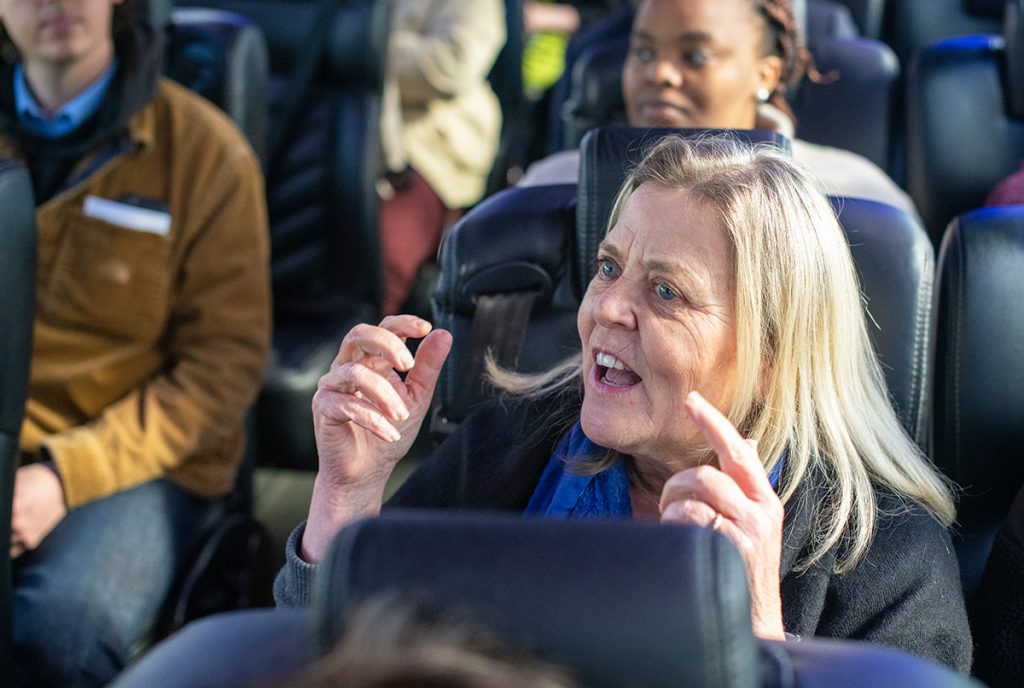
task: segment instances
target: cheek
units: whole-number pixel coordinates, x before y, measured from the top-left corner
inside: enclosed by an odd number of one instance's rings
[[[664,382],[659,387],[663,392],[678,398],[692,390],[702,388],[702,381],[714,375],[720,365],[722,349],[714,331],[710,327],[711,323],[693,321],[664,333],[654,339],[657,343],[649,348],[647,354],[649,362],[655,362],[657,379]]]
[[[627,57],[622,73],[621,82],[622,95],[627,109],[631,108],[636,99],[636,92],[641,81],[637,72],[637,64],[633,58]]]
[[[585,348],[594,326],[593,309],[593,301],[590,289],[588,289],[584,296],[577,313],[577,327],[581,343],[581,345]]]

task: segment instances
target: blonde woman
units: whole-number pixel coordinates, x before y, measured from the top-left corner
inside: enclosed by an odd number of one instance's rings
[[[817,635],[873,641],[938,660],[966,672],[970,666],[971,644],[954,556],[945,527],[955,516],[949,489],[903,431],[888,401],[881,371],[869,343],[853,261],[835,215],[807,172],[780,152],[717,138],[694,141],[671,137],[656,145],[632,173],[621,191],[577,320],[583,355],[545,376],[529,379],[503,374],[495,376],[511,393],[479,409],[408,480],[388,504],[453,508],[495,508],[563,518],[632,517],[709,526],[734,541],[748,567],[754,631],[763,638]],[[450,335],[408,315],[356,327],[344,338],[334,368],[322,379],[313,403],[320,464],[307,524],[294,532],[276,592],[282,605],[307,604],[310,581],[331,537],[349,521],[379,512],[385,482],[417,434],[451,341]],[[413,359],[402,339],[425,337]]]

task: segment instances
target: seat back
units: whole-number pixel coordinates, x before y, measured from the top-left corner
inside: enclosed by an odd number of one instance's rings
[[[861,35],[875,39],[881,39],[887,0],[809,0],[809,5],[824,4],[840,4],[846,7]]]
[[[813,688],[861,688],[866,685],[875,688],[985,688],[980,682],[933,661],[890,648],[863,642],[834,640],[817,637],[796,642],[760,641],[765,669],[764,688],[802,687]]]
[[[864,156],[886,170],[890,160],[890,119],[899,67],[894,55],[886,45],[872,39],[822,36],[810,44],[820,71],[826,74],[833,70],[841,76],[832,82],[816,84],[805,78],[790,100],[797,121],[800,138],[813,142],[851,150]],[[586,131],[594,127],[625,122],[626,116],[621,87],[621,75],[628,48],[628,37],[623,36],[594,46],[583,52],[571,67],[569,95],[562,109],[564,124],[564,146],[568,149],[577,145]]]
[[[261,160],[265,158],[267,108],[266,97],[269,67],[266,45],[261,30],[242,15],[206,8],[178,8],[173,11],[168,29],[169,39],[164,74],[219,106],[235,123],[245,135]]]
[[[390,3],[371,0],[335,0],[333,20],[322,20],[324,3],[313,0],[188,0],[181,4],[201,4],[244,15],[262,29],[268,45],[271,72],[269,102],[271,131],[292,104],[293,93],[306,91],[303,101],[281,139],[280,152],[267,171],[267,195],[270,220],[274,309],[274,354],[256,410],[256,462],[312,469],[316,465],[310,402],[320,376],[327,371],[345,332],[357,322],[377,319],[380,307],[382,274],[379,241],[379,201],[375,185],[382,171],[380,121],[390,19]],[[323,33],[323,57],[315,68],[308,89],[299,89],[293,79],[295,68],[304,66],[316,23]]]
[[[998,33],[1005,0],[886,0],[882,31],[883,38],[894,50],[902,65],[907,66],[918,52],[943,39],[955,36]]]
[[[946,226],[955,216],[980,206],[995,185],[1013,171],[1024,156],[1024,107],[1019,96],[1024,93],[1024,41],[1019,0],[1010,4],[1003,37],[993,35],[965,37],[946,40],[924,50],[910,67],[907,86],[907,186],[933,241],[938,246]]]
[[[323,651],[343,633],[353,610],[382,596],[415,602],[424,620],[439,610],[441,619],[479,625],[546,660],[566,666],[582,684],[592,688],[624,688],[628,686],[808,688],[980,688],[980,684],[953,670],[893,649],[852,641],[805,639],[800,642],[760,641],[753,638],[743,563],[727,539],[707,529],[624,521],[567,521],[474,514],[395,512],[353,525],[338,535],[321,569],[312,615],[308,610],[259,610],[222,614],[199,621],[167,640],[119,676],[111,688],[197,688],[284,685],[308,668],[315,655],[314,633]]]
[[[265,42],[259,29],[242,15],[206,8],[173,8],[173,0],[134,0],[135,19],[165,32],[167,40],[164,61],[164,74],[209,100],[223,110],[247,137],[257,154],[262,158],[265,141],[266,111],[266,89],[268,74],[268,62]]]
[[[488,182],[486,195],[490,195],[516,181],[522,173],[525,164],[530,123],[523,83],[523,56],[525,37],[523,0],[505,0],[506,41],[488,75],[488,80],[501,106],[502,126],[498,152]]]
[[[655,141],[660,130],[600,127],[583,139],[579,191],[570,186],[514,188],[492,197],[470,212],[449,234],[442,249],[442,272],[434,299],[435,323],[453,332],[454,344],[440,379],[435,400],[434,433],[444,435],[462,419],[480,392],[480,379],[467,378],[482,345],[501,345],[500,332],[488,339],[473,334],[481,296],[527,294],[534,297],[515,368],[526,373],[544,370],[580,351],[575,316],[593,272],[593,257],[605,231],[612,204],[630,162],[638,160],[643,145]],[[870,318],[869,329],[875,349],[881,359],[893,404],[908,433],[923,447],[927,436],[928,357],[934,257],[930,242],[917,221],[900,210],[866,200],[834,199],[860,277]],[[769,132],[748,132],[748,137],[787,146],[785,139]]]
[[[0,160],[0,207],[3,211],[0,221],[0,239],[4,248],[0,253],[0,293],[4,294],[4,304],[0,311],[0,551],[9,551],[10,545],[14,470],[17,464],[19,440],[28,390],[35,303],[36,246],[35,204],[29,175],[21,164],[10,160]],[[13,685],[12,622],[12,586],[10,557],[4,556],[0,565],[0,685]]]
[[[929,424],[928,403],[931,391],[930,360],[935,260],[933,247],[921,224],[907,213],[887,205],[867,200],[831,197],[831,201],[846,235],[858,276],[866,311],[869,335],[882,367],[890,399],[904,428],[923,450],[927,449]]]
[[[540,372],[580,351],[575,318],[582,294],[572,273],[576,195],[574,185],[509,188],[486,199],[469,212],[446,234],[441,251],[441,272],[432,300],[435,326],[451,331],[454,342],[435,391],[432,431],[440,438],[448,434],[462,420],[482,390],[470,369],[478,376],[480,349],[498,337],[482,340],[473,330],[480,301],[495,294],[531,299],[529,316],[515,368],[523,372]]]
[[[346,527],[333,542],[319,575],[314,612],[322,647],[330,647],[342,633],[353,610],[362,603],[383,594],[410,595],[431,606],[463,612],[469,618],[552,661],[568,665],[590,688],[615,688],[630,685],[679,688],[712,686],[753,688],[759,683],[756,641],[752,633],[744,564],[729,541],[710,529],[627,521],[563,520],[434,511],[394,513]]]
[[[885,44],[867,37],[856,38],[821,36],[809,44],[818,69],[823,74],[835,74],[835,80],[816,83],[806,78],[789,101],[797,119],[797,133],[799,138],[810,142],[850,150],[863,156],[891,173],[893,168],[891,119],[896,102],[896,85],[900,75],[900,66],[893,51]]]
[[[978,583],[995,534],[1024,478],[1024,336],[1024,207],[1010,206],[972,211],[953,220],[941,244],[937,277],[937,321],[933,423],[933,458],[938,467],[962,488],[955,539],[965,590],[970,598]]]

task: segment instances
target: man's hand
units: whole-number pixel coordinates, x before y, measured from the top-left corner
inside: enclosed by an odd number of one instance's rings
[[[17,469],[15,476],[12,519],[12,526],[10,555],[13,559],[27,551],[35,549],[40,543],[66,515],[67,509],[60,480],[54,471],[42,464],[30,464]]]

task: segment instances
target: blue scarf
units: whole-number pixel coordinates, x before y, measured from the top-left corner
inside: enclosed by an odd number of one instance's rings
[[[603,455],[607,450],[592,442],[583,431],[579,420],[556,447],[523,513],[528,514],[571,519],[590,518],[629,518],[633,515],[629,493],[630,481],[621,459],[617,460],[610,468],[595,475],[576,475],[566,468],[577,462]],[[774,489],[777,485],[786,456],[785,451],[768,477]]]

